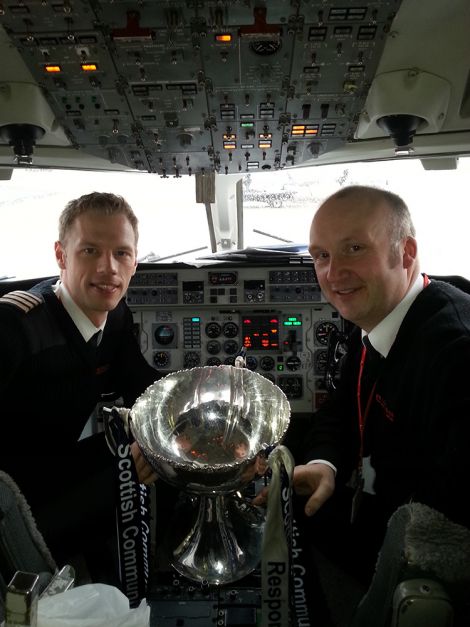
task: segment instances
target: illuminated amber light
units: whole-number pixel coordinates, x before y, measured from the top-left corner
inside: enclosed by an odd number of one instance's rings
[[[60,65],[46,65],[45,68],[44,68],[47,73],[59,73],[63,70],[62,69]]]
[[[293,125],[292,128],[291,134],[294,135],[302,135],[302,137],[305,133],[305,125]]]
[[[215,36],[215,40],[219,42],[226,43],[230,43],[232,40],[232,35],[227,33],[223,34],[220,34]]]
[[[318,125],[293,125],[291,131],[291,136],[310,136],[318,134]]]
[[[81,66],[82,71],[86,72],[95,71],[98,69],[97,66],[97,64],[93,63],[82,63]]]

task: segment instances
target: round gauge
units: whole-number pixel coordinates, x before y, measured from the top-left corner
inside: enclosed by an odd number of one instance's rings
[[[337,331],[339,329],[335,323],[328,321],[323,321],[318,323],[315,329],[315,338],[320,345],[326,346],[328,343],[328,339],[330,334],[333,330]]]
[[[321,349],[316,351],[315,350],[314,359],[314,369],[316,375],[324,374],[326,370],[327,358],[327,349]]]
[[[205,330],[207,336],[211,338],[215,338],[220,336],[221,332],[221,326],[216,322],[211,322],[206,325]]]
[[[228,322],[223,325],[223,335],[228,338],[232,338],[238,335],[238,325],[232,322]]]
[[[159,351],[154,353],[153,358],[154,365],[158,368],[160,368],[168,366],[170,362],[170,355],[168,352],[164,351]]]
[[[293,371],[299,370],[301,367],[301,361],[299,357],[295,356],[291,356],[286,359],[286,366],[288,370]]]
[[[221,360],[217,357],[211,357],[207,359],[206,365],[209,366],[217,366],[221,365]]]
[[[250,370],[254,371],[257,367],[258,363],[256,358],[252,356],[247,356],[246,361],[246,367]]]
[[[207,344],[206,348],[208,353],[212,355],[214,355],[218,354],[221,350],[221,345],[219,341],[217,340],[210,340]]]
[[[275,365],[274,359],[273,358],[268,356],[264,356],[260,361],[260,368],[265,371],[273,370]]]
[[[228,340],[224,342],[223,346],[224,352],[228,354],[229,355],[233,355],[238,352],[238,343],[234,340]]]
[[[200,365],[200,354],[194,351],[189,351],[184,354],[184,367],[187,368],[191,368],[196,367]]]
[[[154,337],[157,344],[165,346],[171,344],[173,341],[175,336],[175,332],[174,328],[168,325],[160,325],[155,329],[154,333]]]
[[[224,360],[224,364],[226,365],[229,365],[234,366],[235,364],[235,357],[231,356],[232,357],[228,357]]]
[[[301,398],[302,394],[302,381],[301,377],[295,376],[289,376],[279,379],[282,381],[281,388],[289,399]]]

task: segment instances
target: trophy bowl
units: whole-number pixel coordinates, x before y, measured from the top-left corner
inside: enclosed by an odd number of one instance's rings
[[[176,570],[190,579],[218,584],[231,582],[251,572],[259,563],[264,514],[235,492],[254,479],[257,457],[280,443],[289,425],[290,405],[281,389],[263,376],[244,368],[224,365],[199,367],[174,372],[152,384],[136,401],[130,411],[130,429],[143,454],[158,475],[168,483],[198,498],[198,506],[194,512],[194,518],[177,540],[172,556],[172,563]]]

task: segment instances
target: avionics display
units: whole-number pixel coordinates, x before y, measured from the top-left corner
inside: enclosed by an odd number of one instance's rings
[[[244,316],[242,319],[242,324],[243,346],[248,350],[279,350],[279,317],[275,315],[269,315],[251,316]]]

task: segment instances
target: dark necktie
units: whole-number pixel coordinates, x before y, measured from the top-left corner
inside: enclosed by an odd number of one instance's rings
[[[383,360],[382,356],[372,345],[367,336],[364,336],[362,340],[364,345],[366,348],[366,356],[361,386],[364,393],[367,394],[371,391],[378,378],[381,368]]]
[[[363,343],[366,348],[366,363],[368,368],[372,371],[377,371],[383,358],[381,354],[373,347],[367,335],[363,337]]]
[[[99,330],[88,340],[87,344],[92,347],[96,349],[101,339],[101,330]]]

